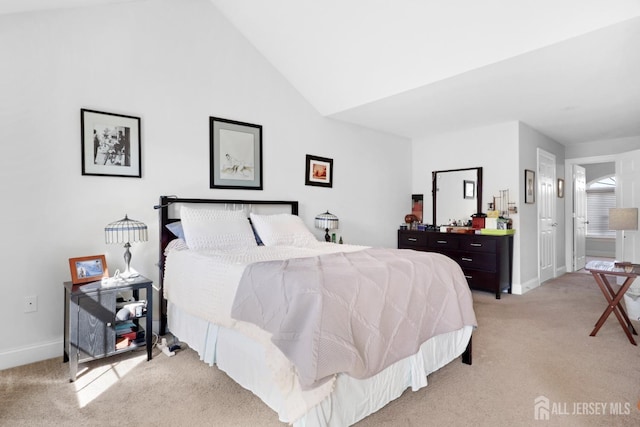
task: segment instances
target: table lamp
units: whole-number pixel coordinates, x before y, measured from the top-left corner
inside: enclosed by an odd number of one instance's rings
[[[315,228],[321,229],[325,229],[325,239],[328,243],[332,240],[328,232],[331,229],[337,229],[338,227],[339,221],[338,217],[332,214],[327,211],[326,213],[318,214],[315,218]]]
[[[625,238],[624,234],[625,230],[638,230],[638,208],[609,208],[609,230],[615,230],[622,231],[622,240],[621,261],[624,262],[624,254]]]
[[[129,249],[131,246],[131,242],[142,242],[148,240],[147,227],[144,223],[131,219],[130,220],[127,215],[122,219],[108,224],[105,228],[105,240],[107,244],[116,243],[124,243],[125,250],[124,257],[126,268],[125,272],[120,275],[125,278],[136,277],[138,273],[132,273],[130,269],[131,253]]]

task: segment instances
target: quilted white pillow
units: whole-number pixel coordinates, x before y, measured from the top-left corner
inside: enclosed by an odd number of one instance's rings
[[[315,237],[308,229],[303,222],[298,216],[290,214],[281,214],[263,215],[251,213],[250,216],[253,226],[265,246],[294,246],[303,247],[308,245],[309,243],[318,241]]]
[[[185,239],[189,248],[194,250],[205,249],[234,250],[242,250],[252,246],[257,246],[253,231],[244,211],[238,210],[236,211],[194,208],[182,205],[180,215]]]

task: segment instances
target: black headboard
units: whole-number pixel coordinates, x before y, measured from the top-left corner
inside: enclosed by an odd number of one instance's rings
[[[166,225],[179,220],[179,209],[171,209],[182,204],[197,204],[224,205],[232,207],[242,206],[249,207],[248,212],[251,212],[253,206],[289,206],[291,214],[298,215],[298,201],[249,200],[204,199],[196,198],[180,198],[176,196],[160,196],[159,204],[153,207],[159,210],[159,260],[158,264],[159,268],[160,302],[160,322],[159,335],[166,335],[167,315],[167,302],[164,296],[164,270],[165,258],[164,253],[167,246],[171,240],[175,239],[175,236],[167,229]]]

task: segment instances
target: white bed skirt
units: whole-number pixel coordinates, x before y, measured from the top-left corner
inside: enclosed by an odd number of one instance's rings
[[[174,304],[168,303],[168,327],[172,334],[199,354],[201,360],[211,365],[216,365],[240,385],[254,393],[278,414],[280,421],[299,427],[342,427],[354,424],[398,397],[409,387],[414,391],[426,386],[428,375],[460,356],[464,351],[470,339],[473,328],[468,326],[456,331],[434,337],[423,344],[416,354],[399,361],[373,377],[361,380],[342,374],[338,375],[331,395],[318,404],[307,410],[303,416],[292,420],[291,413],[300,412],[299,405],[304,405],[304,400],[299,396],[283,397],[273,379],[273,373],[268,369],[265,348],[261,344],[234,330],[222,327],[186,313]]]

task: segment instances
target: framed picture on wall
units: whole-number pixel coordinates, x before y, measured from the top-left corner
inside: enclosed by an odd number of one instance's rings
[[[81,141],[82,175],[91,175],[141,178],[141,126],[139,117],[97,111],[85,109],[81,109]]]
[[[466,199],[474,199],[475,197],[475,182],[471,180],[464,180],[463,185],[463,198]]]
[[[535,172],[531,170],[525,170],[525,203],[530,204],[535,203],[536,187],[535,176]]]
[[[259,190],[263,189],[262,179],[263,175],[262,168],[262,125],[253,124],[214,117],[210,117],[210,188]]]
[[[557,181],[557,195],[559,198],[563,198],[564,196],[564,179],[560,179],[560,177]]]
[[[333,179],[333,159],[310,155],[306,155],[305,180],[305,185],[327,187],[332,187]]]

